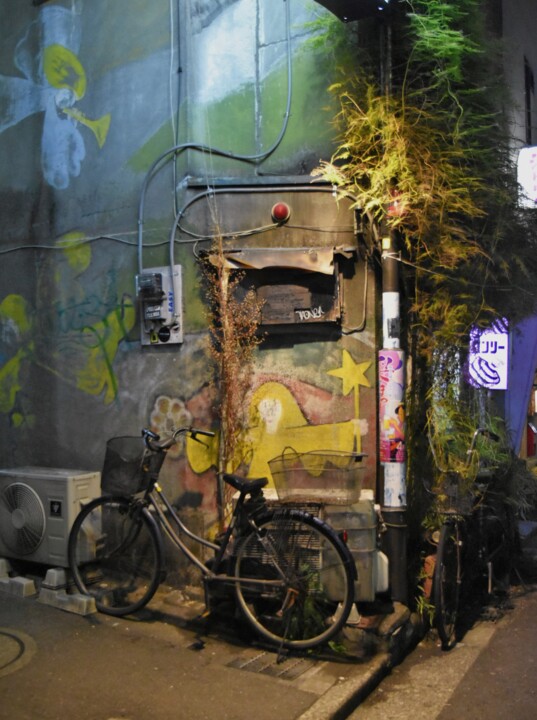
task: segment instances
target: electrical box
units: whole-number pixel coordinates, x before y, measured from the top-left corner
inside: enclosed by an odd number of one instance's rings
[[[141,340],[142,345],[165,345],[183,343],[182,282],[182,265],[174,265],[173,269],[169,266],[147,269],[136,276],[136,287],[137,295],[140,306]]]

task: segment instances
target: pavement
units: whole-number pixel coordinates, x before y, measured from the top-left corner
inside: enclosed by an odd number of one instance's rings
[[[495,617],[488,613],[478,618],[450,652],[443,652],[432,634],[426,636],[361,704],[349,717],[350,720],[534,720],[537,716],[537,686],[535,682],[535,668],[537,664],[537,585],[514,586],[505,604],[495,608]]]
[[[79,720],[239,720],[326,720],[346,718],[351,712],[417,639],[417,620],[401,605],[388,606],[382,615],[367,619],[364,627],[347,627],[336,651],[279,657],[272,649],[261,645],[225,611],[206,620],[199,616],[203,607],[196,587],[187,592],[164,586],[148,606],[134,616],[115,618],[91,611],[68,585],[50,590],[51,579],[65,580],[68,574],[58,569],[43,576],[28,568],[23,576],[0,564],[0,720],[61,720],[74,716]]]
[[[273,649],[261,645],[225,607],[208,618],[202,617],[203,605],[200,589],[163,586],[148,606],[134,616],[115,618],[95,612],[85,597],[77,594],[69,581],[68,572],[58,568],[41,573],[41,567],[14,568],[0,558],[0,720],[172,720],[340,720],[351,717],[353,712],[421,640],[426,633],[415,615],[399,603],[386,603],[376,614],[359,618],[359,624],[347,627],[334,649],[280,657]],[[528,563],[531,570],[537,569],[537,522]]]

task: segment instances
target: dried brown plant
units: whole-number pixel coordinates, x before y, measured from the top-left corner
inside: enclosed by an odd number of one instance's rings
[[[220,436],[218,469],[219,479],[219,504],[222,511],[226,502],[221,481],[222,473],[236,468],[247,461],[245,437],[247,432],[247,408],[245,400],[252,383],[255,350],[262,341],[259,331],[262,303],[257,297],[253,288],[244,289],[244,273],[233,269],[226,259],[223,237],[218,233],[204,261],[204,268],[209,304],[209,330],[211,338],[210,350],[215,370],[215,381],[218,405],[216,409],[220,422]]]

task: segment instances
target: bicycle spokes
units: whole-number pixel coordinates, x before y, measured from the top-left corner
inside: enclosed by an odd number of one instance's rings
[[[236,591],[239,602],[248,620],[261,635],[281,646],[313,647],[336,633],[346,619],[352,603],[353,588],[349,570],[331,535],[316,527],[314,521],[286,514],[275,516],[243,540],[238,553],[236,568]],[[345,616],[341,619],[335,619],[337,607],[344,600]],[[252,574],[260,578],[274,579],[269,586],[252,581]]]

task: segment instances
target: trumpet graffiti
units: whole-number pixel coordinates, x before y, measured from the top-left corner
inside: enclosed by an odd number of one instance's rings
[[[44,177],[48,184],[58,189],[68,188],[71,177],[79,176],[86,154],[85,140],[78,128],[80,124],[92,132],[100,149],[105,144],[112,116],[106,113],[97,119],[89,119],[76,105],[86,95],[87,81],[85,70],[77,55],[80,44],[80,35],[78,17],[75,11],[63,7],[51,5],[42,8],[36,21],[31,23],[23,37],[18,41],[14,54],[14,64],[22,76],[0,76],[0,134],[33,114],[44,113],[44,120],[41,144],[41,160]]]

